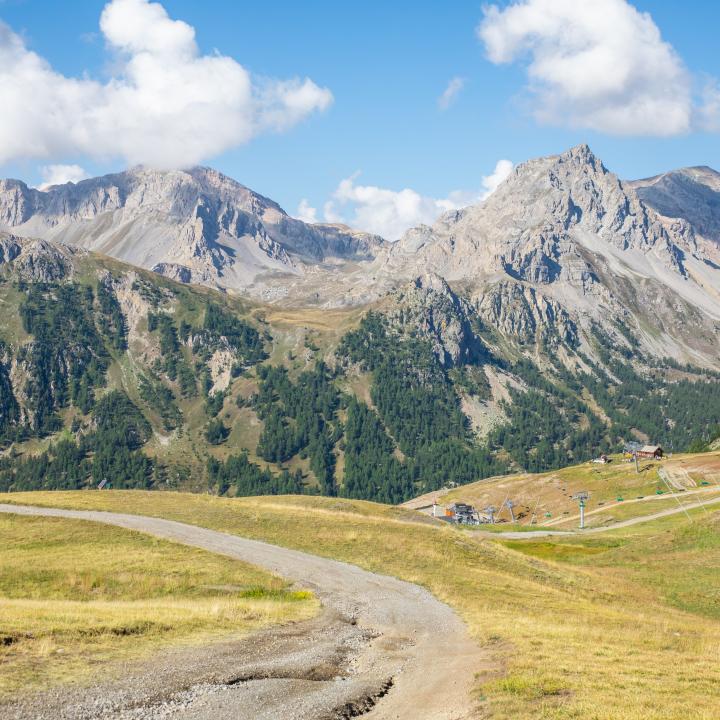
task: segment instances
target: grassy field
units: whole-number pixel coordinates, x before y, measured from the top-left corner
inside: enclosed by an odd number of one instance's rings
[[[609,583],[615,584],[618,577],[630,578],[640,587],[666,604],[720,622],[720,511],[713,514],[693,511],[690,523],[683,514],[645,524],[637,525],[622,532],[563,539],[559,542],[546,542],[506,541],[506,546],[533,557],[556,562],[569,566],[582,567],[607,578]]]
[[[474,537],[449,526],[439,526],[407,510],[363,502],[323,498],[276,497],[232,499],[164,493],[110,492],[96,493],[33,493],[6,496],[13,501],[66,507],[120,510],[176,519],[349,561],[371,570],[387,573],[423,585],[456,609],[467,622],[475,638],[487,649],[496,670],[478,676],[477,691],[482,717],[564,720],[569,718],[651,720],[715,719],[720,702],[720,627],[717,570],[720,560],[718,513],[692,512],[693,522],[681,515],[603,535],[508,542]]]
[[[578,507],[572,496],[582,490],[590,492],[586,513],[587,527],[607,525],[636,516],[649,514],[677,505],[677,501],[662,496],[679,492],[682,504],[720,496],[720,451],[698,455],[677,455],[661,461],[640,461],[640,473],[636,472],[634,463],[624,462],[620,456],[613,456],[613,461],[606,465],[587,463],[541,474],[523,474],[500,477],[463,486],[442,495],[439,499],[441,505],[459,501],[470,503],[481,509],[491,505],[501,508],[505,500],[512,499],[516,504],[515,511],[519,526],[529,525],[534,513],[537,525],[550,525],[557,529],[566,529],[577,525]],[[509,529],[509,511],[503,508],[497,516],[505,530]],[[658,472],[662,469],[670,484],[665,484]],[[635,502],[638,498],[649,502]],[[697,496],[692,494],[701,489]]]
[[[112,671],[109,661],[140,657],[167,643],[195,642],[222,635],[245,632],[275,623],[296,620],[313,615],[318,605],[307,593],[290,591],[281,579],[244,563],[129,531],[81,521],[0,515],[0,696],[13,693],[19,688],[88,677],[104,665],[103,674]]]

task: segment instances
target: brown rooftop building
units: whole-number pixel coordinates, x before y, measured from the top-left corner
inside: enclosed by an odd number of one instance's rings
[[[637,450],[636,453],[639,458],[644,458],[661,459],[664,453],[662,447],[654,445],[645,445]]]

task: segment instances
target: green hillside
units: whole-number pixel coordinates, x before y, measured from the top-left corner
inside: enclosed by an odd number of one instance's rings
[[[229,495],[316,493],[396,503],[449,484],[463,484],[512,471],[543,472],[620,448],[625,440],[653,440],[677,451],[706,445],[716,434],[720,413],[718,373],[644,356],[619,324],[616,338],[595,329],[593,347],[579,347],[546,328],[525,339],[507,338],[475,319],[463,320],[462,348],[451,357],[401,292],[372,307],[344,310],[298,309],[263,306],[209,289],[183,285],[90,253],[57,261],[38,256],[30,273],[9,263],[0,267],[0,294],[5,318],[0,327],[0,491],[95,487],[158,489],[176,488]],[[443,328],[456,322],[453,306],[430,295]]]

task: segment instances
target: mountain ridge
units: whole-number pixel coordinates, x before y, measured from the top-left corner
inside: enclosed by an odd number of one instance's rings
[[[430,272],[401,283],[377,302],[333,310],[259,302],[209,288],[180,283],[88,250],[0,233],[0,441],[0,490],[93,487],[106,478],[118,487],[175,487],[226,494],[323,493],[395,503],[450,482],[465,483],[512,469],[544,470],[587,459],[629,440],[654,441],[682,448],[715,433],[720,410],[716,344],[714,365],[682,364],[659,352],[650,354],[617,317],[584,329],[564,307],[553,303],[532,286],[506,282],[502,296],[491,291],[480,305],[463,287]]]
[[[287,215],[277,203],[210,168],[158,172],[142,168],[38,191],[16,181],[0,181],[0,229],[60,241],[109,255],[177,280],[217,287],[265,302],[296,307],[360,307],[375,303],[425,277],[438,277],[456,294],[468,313],[522,342],[555,336],[588,349],[595,325],[611,334],[619,322],[637,337],[645,351],[661,357],[716,366],[720,314],[720,247],[703,236],[696,220],[666,215],[641,198],[650,181],[621,181],[584,143],[557,155],[533,159],[516,166],[495,192],[481,203],[445,213],[433,224],[410,229],[395,243],[338,225],[304,223]],[[720,174],[701,168],[692,171],[702,179]],[[441,292],[427,296],[445,306]]]
[[[652,177],[634,181],[630,183],[642,200],[664,217],[687,221],[698,235],[720,246],[720,173],[707,166],[692,166],[666,172]]]
[[[430,270],[462,289],[475,310],[491,324],[501,322],[508,331],[555,325],[564,336],[587,336],[594,324],[609,328],[609,318],[628,324],[649,352],[676,357],[682,345],[715,363],[720,305],[720,271],[711,247],[700,244],[688,224],[670,221],[645,205],[632,189],[604,166],[585,144],[558,155],[529,161],[518,166],[484,203],[444,214],[434,225],[411,229],[385,253],[383,273],[386,278],[409,277]]]
[[[17,180],[0,180],[0,229],[17,234],[59,241],[97,251],[148,269],[155,269],[176,279],[234,289],[249,286],[262,272],[299,273],[305,263],[316,263],[335,258],[363,259],[384,241],[376,236],[329,224],[308,225],[286,214],[278,204],[211,168],[197,167],[188,170],[158,171],[140,168],[39,190]]]

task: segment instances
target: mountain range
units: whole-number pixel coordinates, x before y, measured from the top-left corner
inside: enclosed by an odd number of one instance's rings
[[[271,302],[332,307],[367,304],[425,273],[434,273],[461,290],[483,320],[520,336],[547,328],[583,338],[592,323],[607,325],[608,317],[623,323],[656,355],[714,363],[720,307],[720,174],[708,168],[687,168],[642,181],[622,182],[584,144],[559,155],[521,163],[485,202],[442,216],[434,225],[412,228],[396,243],[339,225],[305,223],[289,216],[275,203],[209,168],[164,172],[139,169],[36,191],[17,180],[0,181],[0,228],[13,234],[57,242],[101,253],[180,281],[208,285]]]
[[[173,485],[232,494],[315,491],[396,502],[449,481],[461,483],[512,469],[543,470],[582,460],[629,441],[660,442],[681,449],[711,441],[720,422],[720,175],[708,168],[688,168],[629,183],[618,178],[583,144],[559,155],[524,162],[482,203],[443,215],[433,225],[411,228],[395,243],[339,225],[307,224],[288,215],[275,203],[209,168],[161,172],[142,168],[38,191],[15,179],[0,182],[0,489],[75,487],[106,480],[128,487]]]

